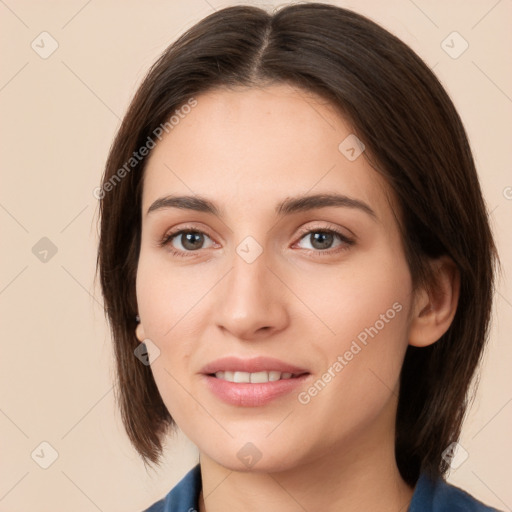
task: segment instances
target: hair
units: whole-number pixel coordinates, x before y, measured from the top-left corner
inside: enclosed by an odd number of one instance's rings
[[[422,349],[408,345],[401,372],[395,435],[395,454],[398,468],[405,481],[414,486],[422,470],[434,478],[444,476],[450,464],[442,455],[448,446],[459,438],[474,376],[488,338],[497,256],[477,173],[463,124],[450,98],[430,69],[406,44],[368,18],[337,6],[315,3],[285,5],[271,13],[253,6],[226,7],[204,18],[172,43],[152,66],[135,95],[112,144],[103,177],[100,207],[100,236],[97,261],[107,317],[112,332],[117,373],[116,396],[127,435],[145,463],[159,464],[168,427],[176,426],[157,389],[150,367],[141,363],[133,354],[139,343],[135,335],[137,308],[135,284],[140,246],[142,182],[146,157],[133,160],[133,155],[151,139],[175,111],[196,96],[215,88],[256,87],[271,84],[288,84],[326,99],[344,114],[374,160],[374,168],[384,176],[396,201],[405,254],[414,285],[432,283],[432,261],[446,254],[454,261],[460,276],[460,295],[455,316],[447,332],[435,343]],[[121,172],[129,161],[131,169]]]

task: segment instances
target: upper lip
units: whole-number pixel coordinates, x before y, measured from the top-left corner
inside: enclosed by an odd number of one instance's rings
[[[263,371],[279,371],[283,373],[301,374],[308,373],[305,369],[299,367],[274,358],[266,357],[257,357],[246,359],[231,356],[218,359],[206,365],[202,368],[201,373],[206,374],[214,374],[220,371],[239,371],[253,373]]]

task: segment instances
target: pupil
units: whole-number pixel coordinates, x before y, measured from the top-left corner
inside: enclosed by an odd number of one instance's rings
[[[318,249],[324,249],[329,248],[329,247],[332,242],[333,235],[330,233],[315,233],[311,235],[313,237],[312,242],[313,247],[317,248]]]
[[[199,233],[194,232],[190,232],[185,234],[185,243],[182,242],[183,246],[186,248],[193,250],[199,248],[201,245],[203,235]],[[199,244],[196,243],[199,241]],[[195,237],[195,242],[194,240]]]

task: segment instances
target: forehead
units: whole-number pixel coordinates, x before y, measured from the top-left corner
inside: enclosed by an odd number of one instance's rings
[[[369,203],[375,211],[389,209],[386,183],[362,155],[353,160],[354,152],[348,151],[355,141],[352,127],[334,106],[323,98],[289,85],[281,84],[255,88],[217,89],[196,96],[197,104],[179,119],[151,152],[145,171],[143,193],[143,211],[147,211],[153,201],[166,194],[198,194],[212,198],[215,202],[251,216],[251,206],[272,209],[277,202],[285,197],[305,194],[339,192]]]

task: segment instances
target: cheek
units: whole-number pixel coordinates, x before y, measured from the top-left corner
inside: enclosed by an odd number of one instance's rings
[[[330,339],[324,337],[322,342],[316,342],[310,349],[312,360],[321,361],[309,386],[297,397],[299,405],[296,411],[295,420],[301,419],[310,426],[318,450],[328,450],[340,442],[350,446],[351,440],[380,428],[391,428],[394,418],[400,373],[407,344],[407,330],[406,307],[398,301],[388,302],[394,295],[381,302],[377,301],[373,304],[366,303],[366,308],[354,308],[354,315],[341,315],[345,321],[339,319],[336,325],[338,334]]]
[[[187,392],[191,376],[198,369],[190,362],[197,350],[197,340],[202,339],[201,332],[205,319],[201,300],[208,291],[212,289],[215,282],[214,276],[193,270],[193,266],[177,268],[170,265],[162,255],[154,255],[142,249],[137,272],[136,290],[138,310],[143,321],[145,337],[150,339],[159,349],[159,355],[150,366],[158,389],[167,408],[177,423],[186,422],[186,417],[201,413],[200,409],[195,410],[197,404]]]
[[[291,287],[306,306],[299,308],[313,321],[313,325],[318,331],[320,340],[329,340],[329,332],[334,343],[328,342],[327,347],[337,346],[336,338],[341,344],[340,350],[346,341],[354,339],[361,333],[363,341],[368,328],[373,334],[376,325],[380,337],[383,332],[393,340],[392,332],[400,330],[401,336],[395,338],[404,341],[404,332],[398,326],[406,323],[412,292],[412,284],[408,267],[403,255],[394,251],[392,247],[381,243],[357,254],[336,267],[319,265],[313,269],[300,269],[284,275],[283,280],[289,282]],[[312,318],[308,310],[315,314]]]
[[[406,261],[387,250],[361,259],[351,267],[321,278],[315,275],[316,288],[312,287],[313,278],[303,281],[297,294],[308,298],[308,305],[319,314],[309,328],[311,344],[308,350],[320,363],[316,368],[317,381],[303,396],[303,403],[310,401],[320,416],[333,417],[332,410],[349,411],[355,422],[369,420],[380,410],[394,392],[398,382],[403,359],[408,343],[408,321],[412,288],[409,270]],[[333,434],[348,420],[344,414],[334,415]],[[322,335],[313,336],[315,328]]]
[[[161,342],[169,343],[180,332],[183,340],[188,339],[183,334],[183,328],[190,329],[192,325],[197,325],[197,315],[202,298],[213,289],[215,282],[215,276],[210,273],[201,271],[193,265],[179,267],[171,265],[163,253],[155,254],[142,250],[137,272],[136,291],[139,313],[144,322],[145,333],[149,338],[153,337]]]

